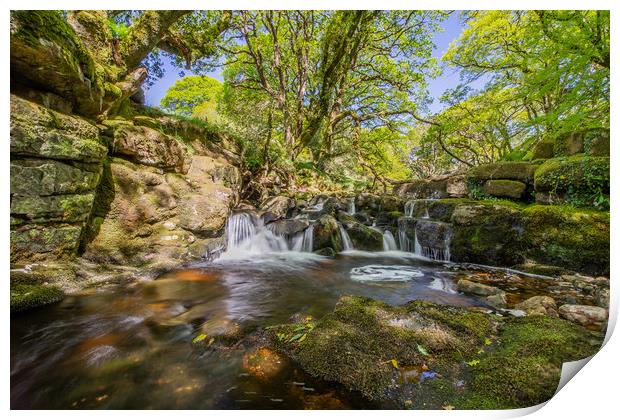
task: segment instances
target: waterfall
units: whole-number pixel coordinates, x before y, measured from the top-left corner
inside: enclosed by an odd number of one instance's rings
[[[248,239],[254,237],[256,234],[256,230],[255,225],[252,219],[252,215],[248,213],[237,213],[231,215],[227,221],[226,230],[228,248],[235,248]]]
[[[419,255],[423,255],[422,248],[418,240],[417,231],[417,229],[415,229],[414,234],[414,251],[413,249],[414,254]]]
[[[348,212],[350,215],[354,215],[356,213],[355,202],[355,197],[353,197],[349,199],[348,206]]]
[[[265,228],[261,219],[254,217],[251,213],[241,212],[233,213],[228,219],[226,228],[227,244],[226,252],[222,253],[220,259],[237,259],[272,252],[282,252],[288,250],[288,244],[284,237],[275,235],[271,230]]]
[[[389,230],[385,230],[383,234],[383,247],[384,251],[387,251],[398,250],[395,239],[391,232]]]
[[[303,232],[298,232],[293,239],[291,250],[299,252],[313,252],[313,233],[314,227],[311,223]]]
[[[414,205],[416,200],[410,200],[406,202],[404,208],[404,215],[408,217],[412,217],[414,208]]]
[[[411,244],[409,239],[404,229],[405,228],[399,227],[399,238],[400,250],[407,252],[411,252]]]
[[[345,229],[341,224],[340,227],[340,233],[344,251],[352,250],[354,249],[352,243],[348,234]]]

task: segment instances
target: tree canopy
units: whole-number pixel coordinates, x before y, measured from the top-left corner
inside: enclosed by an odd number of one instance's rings
[[[284,186],[324,183],[342,187],[387,188],[391,183],[504,159],[525,159],[538,141],[578,131],[609,128],[609,11],[472,11],[459,13],[464,29],[440,60],[434,56],[434,39],[449,11],[314,11],[310,10],[252,11],[125,11],[12,12],[11,19],[36,31],[37,22],[55,20],[58,34],[71,37],[86,75],[90,97],[83,94],[83,88],[70,86],[81,113],[100,120],[119,112],[126,100],[164,73],[162,57],[168,57],[181,72],[191,69],[195,75],[179,79],[160,103],[166,111],[184,117],[195,117],[217,125],[241,144],[243,168],[258,186],[268,177],[277,177]],[[444,91],[442,111],[429,113],[428,82],[444,71],[458,71],[462,82]],[[203,74],[217,68],[222,69],[223,84]],[[45,76],[32,71],[32,78]],[[66,85],[57,86],[66,94]]]

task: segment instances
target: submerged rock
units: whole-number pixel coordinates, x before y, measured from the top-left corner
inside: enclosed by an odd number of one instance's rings
[[[526,311],[527,315],[547,315],[556,317],[558,316],[556,303],[554,299],[548,296],[535,296],[515,305],[515,309]]]
[[[502,290],[496,287],[490,286],[464,279],[460,279],[457,284],[457,290],[462,292],[467,293],[475,294],[481,296],[490,296],[502,293]]]

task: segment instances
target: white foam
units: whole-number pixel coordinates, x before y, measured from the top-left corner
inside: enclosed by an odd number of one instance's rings
[[[395,265],[391,266],[387,265],[368,265],[366,266],[353,268],[351,271],[351,279],[355,281],[364,282],[380,282],[384,281],[389,282],[406,282],[416,278],[423,277],[424,275],[421,271],[407,266],[403,266]]]

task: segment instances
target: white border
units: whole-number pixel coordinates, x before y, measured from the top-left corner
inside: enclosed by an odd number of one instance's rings
[[[2,261],[4,291],[3,334],[8,335],[10,326],[8,278],[9,262],[9,225],[6,221],[9,213],[9,145],[8,138],[9,116],[9,34],[8,25],[10,8],[19,9],[86,9],[90,8],[121,9],[341,9],[427,9],[450,10],[485,9],[612,9],[612,15],[612,104],[618,103],[618,92],[615,88],[619,66],[617,50],[620,31],[620,2],[609,0],[591,0],[587,1],[569,0],[507,0],[492,2],[481,0],[464,0],[458,1],[436,0],[401,1],[389,0],[376,1],[366,0],[347,1],[323,0],[308,1],[292,0],[253,1],[247,0],[206,0],[200,1],[178,0],[172,2],[113,0],[95,2],[79,1],[49,1],[23,0],[10,5],[4,4],[4,27],[1,46],[6,61],[2,68],[4,99],[1,104],[4,133],[5,163],[1,166],[2,190],[0,201],[6,220],[0,227],[4,253]],[[618,382],[620,350],[620,343],[616,334],[607,337],[608,342],[564,388],[544,406],[530,409],[506,411],[462,411],[368,412],[354,411],[337,413],[326,411],[319,412],[257,411],[242,413],[234,411],[169,413],[164,411],[138,412],[121,411],[113,413],[92,411],[87,413],[66,411],[29,412],[25,411],[13,411],[9,413],[14,418],[27,418],[43,416],[52,419],[70,419],[86,416],[97,419],[111,416],[131,418],[146,416],[152,419],[168,419],[170,415],[201,419],[210,416],[226,419],[238,416],[275,419],[306,418],[319,416],[327,418],[344,417],[367,418],[386,415],[404,418],[508,418],[526,414],[538,408],[529,418],[595,419],[617,417]],[[619,165],[612,166],[612,227],[611,256],[618,255],[616,203],[618,188]],[[7,336],[2,351],[5,366],[2,378],[2,396],[5,410],[9,410],[10,382],[9,349]],[[612,285],[617,284],[618,256],[611,264],[611,282],[612,310],[610,316],[610,331],[617,320],[619,290]],[[612,163],[617,159],[619,135],[617,107],[612,106]]]

